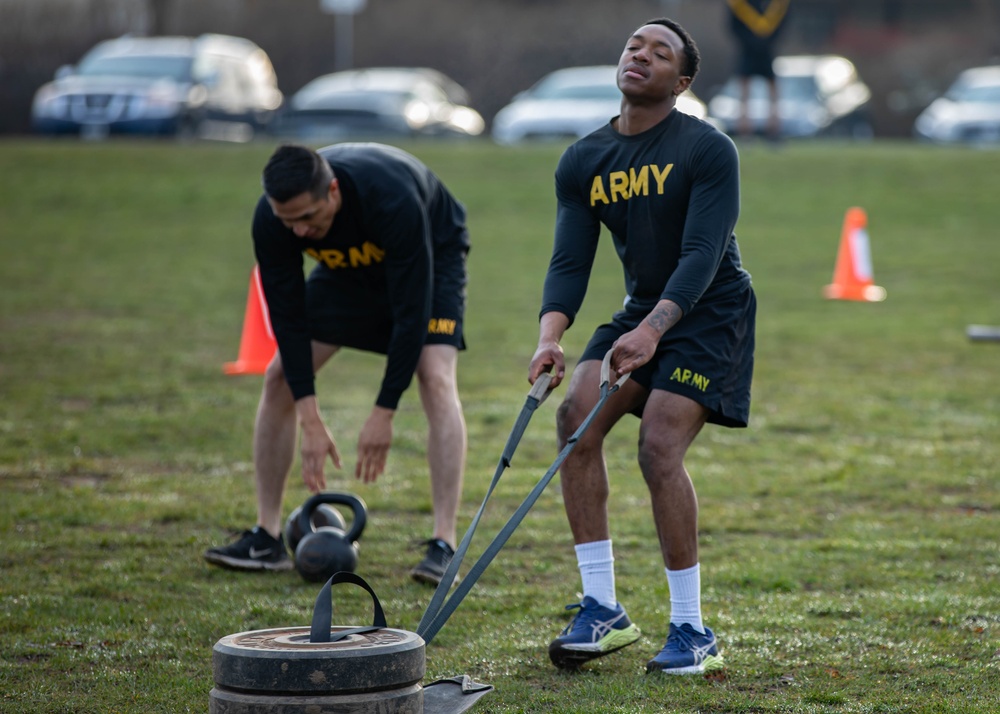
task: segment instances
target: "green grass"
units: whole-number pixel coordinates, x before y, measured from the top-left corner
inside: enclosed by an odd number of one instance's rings
[[[737,234],[760,299],[752,427],[739,431],[707,427],[687,462],[699,491],[705,617],[719,635],[728,666],[724,677],[655,679],[643,675],[644,662],[662,645],[670,605],[644,487],[634,462],[635,419],[620,425],[608,448],[619,595],[645,634],[640,643],[573,674],[552,669],[545,646],[567,620],[562,605],[576,601],[579,582],[556,479],[427,651],[427,681],[464,673],[496,686],[474,712],[985,712],[1000,702],[1000,439],[1000,344],[969,342],[967,324],[1000,324],[1000,204],[995,197],[997,154],[878,143],[870,145],[791,144],[776,152],[755,144],[742,147],[743,207]],[[223,376],[220,365],[236,357],[252,256],[248,227],[268,146],[45,142],[0,142],[0,623],[0,712],[174,712],[207,710],[212,646],[222,636],[241,631],[307,624],[318,588],[291,573],[271,577],[228,572],[205,565],[200,552],[250,524],[254,513],[249,441],[260,378]],[[551,182],[559,147],[512,150],[476,144],[407,146],[436,170],[468,206],[472,239],[467,335],[460,376],[470,441],[462,530],[482,499],[513,421],[524,400],[554,213]],[[350,479],[357,429],[369,411],[381,374],[381,361],[367,354],[339,355],[319,379],[320,402],[347,463],[329,485],[361,495],[371,509],[358,572],[373,583],[392,627],[415,630],[431,593],[406,577],[431,523],[420,407],[412,389],[402,402],[388,472],[373,486]],[[467,563],[477,556],[555,458],[554,398],[537,413],[482,522]],[[889,291],[882,304],[825,301],[845,210],[854,204],[867,208],[876,282]],[[583,311],[564,345],[571,360],[623,293],[620,270],[606,245]],[[371,620],[370,600],[358,588],[336,588],[334,622],[354,626]],[[297,470],[290,481],[286,513],[307,496]]]

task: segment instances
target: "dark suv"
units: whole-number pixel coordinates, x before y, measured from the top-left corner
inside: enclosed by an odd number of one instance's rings
[[[75,67],[63,67],[57,72],[55,80],[42,86],[36,93],[32,108],[32,127],[42,134],[75,134],[96,139],[110,134],[171,135],[245,141],[269,125],[283,101],[271,61],[261,48],[247,39],[208,33],[198,37],[123,37],[102,42],[90,50]]]

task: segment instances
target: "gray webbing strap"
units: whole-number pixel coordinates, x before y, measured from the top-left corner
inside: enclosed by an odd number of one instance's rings
[[[416,632],[429,644],[504,545],[551,480],[580,438],[589,427],[611,394],[617,391],[630,375],[624,374],[614,385],[610,384],[609,367],[612,350],[608,350],[603,360],[601,372],[600,397],[591,411],[565,445],[552,465],[482,554],[448,600],[434,612],[429,622],[426,622],[433,611],[429,605]],[[485,498],[483,504],[461,543],[466,549],[486,502]],[[435,599],[443,587],[447,591],[455,575],[446,574],[435,593]],[[503,470],[498,467],[498,476]]]
[[[507,440],[491,483],[479,509],[471,523],[433,595],[431,600],[421,619],[417,629],[417,634],[421,634],[430,623],[431,619],[438,613],[453,582],[486,506],[504,471],[509,467],[517,446],[527,427],[534,412],[545,400],[550,392],[551,374],[543,373],[536,380],[530,391]]]

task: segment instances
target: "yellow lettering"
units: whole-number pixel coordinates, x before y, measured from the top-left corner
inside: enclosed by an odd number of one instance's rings
[[[601,176],[595,176],[593,180],[590,196],[590,205],[593,206],[599,201],[605,204],[609,204],[609,201],[604,188],[603,181]]]
[[[350,261],[351,267],[357,268],[360,265],[369,266],[373,260],[377,263],[381,262],[384,256],[384,251],[367,240],[362,246],[361,250],[355,247],[349,248]]]
[[[668,164],[661,172],[658,166],[654,164],[649,164],[657,184],[657,193],[661,196],[664,192],[663,186],[667,177],[673,168],[673,164]]]
[[[676,368],[670,377],[671,381],[676,381],[693,386],[703,392],[706,391],[711,380],[703,375],[696,373],[689,369]]]
[[[634,197],[639,195],[648,196],[648,166],[643,166],[637,175],[634,168],[629,168],[630,197]]]
[[[320,251],[313,249],[307,249],[306,253],[318,261],[324,263],[328,268],[333,269],[344,267],[347,265],[344,253],[338,250],[329,249]]]
[[[453,335],[455,332],[457,321],[449,319],[432,319],[429,320],[428,333],[433,334],[444,334]]]
[[[331,269],[336,269],[349,267],[356,268],[363,266],[369,266],[373,263],[380,263],[384,259],[385,251],[367,240],[361,248],[349,247],[347,255],[342,251],[334,249],[317,250],[309,247],[304,252],[311,257]]]
[[[620,194],[623,200],[629,200],[629,176],[623,171],[614,171],[609,176],[609,180],[611,191],[611,201],[616,203]]]

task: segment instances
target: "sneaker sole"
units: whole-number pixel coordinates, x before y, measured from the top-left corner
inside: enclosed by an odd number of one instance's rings
[[[232,558],[227,556],[214,554],[204,554],[205,560],[210,563],[216,565],[229,569],[243,571],[287,571],[294,568],[293,562],[287,558],[277,561],[245,560]]]
[[[439,585],[442,579],[443,575],[424,570],[416,569],[411,571],[411,578],[420,583],[435,586]],[[459,581],[457,574],[451,587],[454,587]]]
[[[639,628],[634,624],[623,630],[617,630],[604,637],[590,649],[566,647],[558,640],[553,641],[549,647],[549,654],[551,662],[559,669],[575,669],[587,662],[617,651],[638,641],[641,635]]]
[[[724,668],[724,662],[721,655],[709,655],[700,664],[686,667],[672,668],[664,668],[654,661],[647,662],[647,674],[652,673],[661,673],[667,675],[680,675],[701,674],[712,671],[719,670]]]

